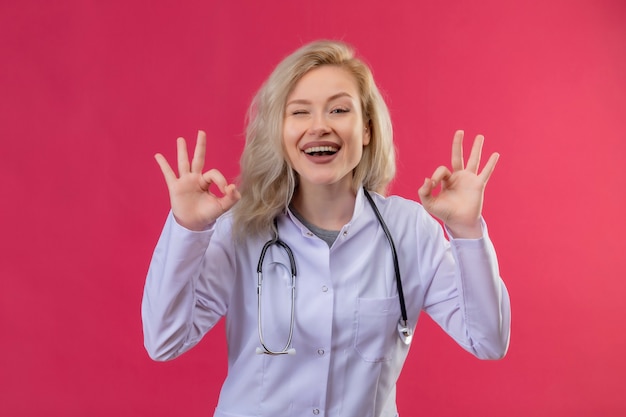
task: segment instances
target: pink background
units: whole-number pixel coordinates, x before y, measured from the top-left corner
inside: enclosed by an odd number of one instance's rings
[[[511,348],[505,360],[484,363],[464,352],[423,315],[410,356],[399,383],[399,407],[402,416],[617,416],[626,414],[626,330],[625,326],[626,260],[623,238],[626,234],[626,4],[621,0],[481,1],[213,1],[4,1],[0,2],[0,187],[0,416],[211,416],[226,369],[224,332],[221,324],[190,352],[172,363],[153,363],[143,350],[139,303],[148,262],[168,209],[167,191],[152,155],[159,151],[174,159],[177,135],[193,139],[198,128],[207,130],[211,147],[206,166],[220,169],[231,179],[237,176],[245,110],[253,94],[280,59],[303,43],[319,38],[343,39],[353,44],[371,65],[391,109],[399,152],[399,173],[392,192],[415,199],[418,186],[439,164],[448,164],[453,130],[486,135],[486,151],[503,154],[487,190],[485,216],[501,260],[501,272],[511,293],[513,313]]]

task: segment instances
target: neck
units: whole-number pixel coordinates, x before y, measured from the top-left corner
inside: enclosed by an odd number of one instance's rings
[[[337,184],[320,186],[300,184],[295,193],[292,203],[297,211],[309,222],[318,227],[327,230],[339,230],[352,219],[356,197],[349,184],[343,184]]]

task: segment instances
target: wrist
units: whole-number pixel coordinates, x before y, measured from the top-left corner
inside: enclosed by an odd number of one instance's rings
[[[174,219],[177,224],[182,227],[190,231],[195,232],[200,232],[208,229],[212,222],[206,223],[208,224],[196,222],[184,220],[177,216],[176,214],[172,213]]]
[[[447,231],[451,238],[460,239],[478,239],[483,237],[483,232],[482,223],[479,218],[475,223],[471,225],[463,224],[445,224]]]

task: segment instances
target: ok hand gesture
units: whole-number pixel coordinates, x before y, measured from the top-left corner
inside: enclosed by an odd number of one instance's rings
[[[199,231],[205,228],[222,214],[233,206],[239,200],[240,195],[234,184],[228,184],[225,178],[219,171],[212,169],[203,173],[206,150],[206,134],[199,130],[193,158],[190,165],[185,139],[179,137],[177,141],[178,178],[173,170],[163,155],[156,153],[155,158],[160,167],[168,187],[172,211],[178,223],[187,229]],[[218,197],[208,189],[214,183],[224,196]]]
[[[466,166],[464,166],[463,153],[463,131],[457,131],[454,137],[452,149],[452,173],[446,166],[441,166],[435,170],[431,178],[427,178],[422,186],[418,191],[422,204],[427,211],[444,222],[454,237],[459,238],[477,238],[482,236],[480,220],[484,196],[484,190],[500,155],[496,153],[492,154],[481,172],[478,173],[484,137],[479,135],[475,138],[469,158]],[[441,190],[437,195],[433,195],[433,191],[441,183]]]

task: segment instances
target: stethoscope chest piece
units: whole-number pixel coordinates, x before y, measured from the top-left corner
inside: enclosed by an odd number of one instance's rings
[[[400,319],[397,324],[397,328],[400,338],[406,345],[410,345],[412,341],[413,335],[413,330],[409,327],[407,322]]]

